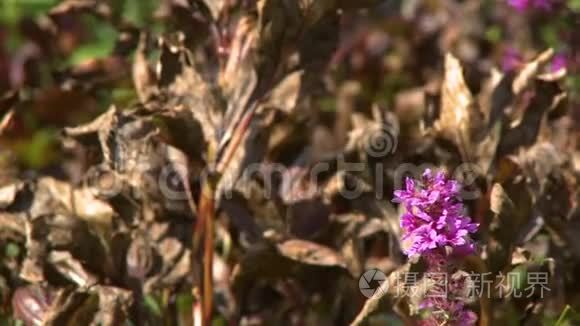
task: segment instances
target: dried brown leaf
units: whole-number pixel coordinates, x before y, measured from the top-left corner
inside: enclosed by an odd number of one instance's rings
[[[48,177],[39,180],[37,184],[39,191],[45,191],[51,195],[54,200],[65,208],[70,212],[75,215],[86,220],[87,222],[102,226],[106,229],[111,228],[112,219],[114,212],[111,206],[107,203],[95,197],[91,189],[86,188],[76,189],[70,184]]]
[[[180,283],[187,279],[191,272],[191,252],[189,249],[185,249],[179,258],[172,266],[167,272],[167,273],[163,275],[162,282],[163,286],[173,286]]]
[[[0,239],[11,239],[16,240],[25,237],[25,231],[26,233],[25,224],[25,216],[22,214],[15,214],[0,212]]]
[[[47,258],[48,262],[53,265],[56,270],[66,278],[80,287],[88,288],[98,283],[98,278],[94,275],[86,270],[80,262],[72,256],[70,252],[64,251],[51,251]]]
[[[15,114],[15,113],[14,109],[9,109],[5,115],[0,119],[0,137],[4,132],[4,131],[8,129],[9,125],[10,125]]]
[[[343,257],[333,249],[308,241],[296,239],[291,239],[277,245],[278,250],[280,254],[291,259],[305,264],[321,266],[336,266],[346,268],[347,264]]]
[[[91,289],[98,294],[99,300],[99,310],[95,317],[96,323],[103,325],[118,325],[126,323],[130,314],[130,309],[134,301],[132,292],[128,290],[111,286],[98,285]]]
[[[49,15],[53,16],[64,15],[73,13],[78,12],[92,12],[98,15],[105,17],[110,17],[112,13],[111,7],[105,2],[100,1],[96,0],[67,0],[61,2],[56,6],[49,11]]]
[[[17,193],[21,190],[24,185],[22,182],[16,182],[14,183],[0,187],[0,209],[3,209],[7,207],[13,203],[16,197]]]
[[[28,325],[42,325],[44,318],[50,307],[55,296],[55,293],[51,290],[45,287],[38,285],[31,285],[17,288],[12,297],[12,307],[14,315],[17,319],[23,321]]]
[[[249,97],[254,90],[257,78],[254,75],[253,66],[255,45],[257,36],[255,22],[253,18],[249,17],[243,17],[238,21],[233,38],[228,58],[223,69],[220,70],[219,81],[221,87],[224,95],[230,101],[241,101],[235,98]],[[247,98],[246,100],[241,102],[247,102]]]
[[[132,70],[133,83],[139,99],[142,103],[146,103],[152,96],[158,92],[156,78],[147,61],[147,49],[148,35],[145,33],[141,33],[138,46],[136,50]]]
[[[51,326],[62,325],[88,325],[93,321],[95,316],[98,311],[98,295],[83,291],[65,290],[63,289],[57,294],[49,311],[44,317],[43,321],[43,325]]]
[[[524,235],[520,232],[527,221],[531,207],[531,197],[526,188],[526,184],[520,183],[507,183],[502,186],[498,183],[494,183],[490,197],[490,209],[494,214],[490,227],[493,238],[489,247],[490,252],[488,265],[491,271],[498,271],[504,268],[511,258],[512,248],[519,240]],[[520,230],[514,237],[514,230]],[[509,187],[507,190],[503,187]]]
[[[443,136],[454,143],[459,149],[464,160],[471,161],[473,157],[474,145],[476,138],[476,133],[481,129],[483,120],[471,93],[463,77],[463,70],[459,60],[449,53],[445,56],[445,75],[441,90],[441,106],[439,118],[435,123],[435,129]]]
[[[513,80],[512,88],[513,94],[519,94],[525,89],[532,85],[541,68],[542,68],[549,62],[552,57],[554,53],[553,49],[549,48],[537,56],[537,58],[531,62],[527,63]]]
[[[301,0],[298,1],[303,17],[305,24],[311,26],[313,25],[329,12],[336,9],[337,1],[333,0]]]
[[[528,147],[532,145],[536,142],[542,122],[545,118],[546,113],[552,108],[556,106],[561,99],[558,95],[563,94],[557,83],[540,80],[535,80],[535,89],[533,98],[530,100],[522,117],[517,121],[513,122],[511,126],[505,130],[498,145],[497,151],[500,156],[513,153],[517,149],[521,147]]]
[[[190,59],[192,55],[185,49],[179,45],[173,45],[167,40],[162,38],[159,40],[161,51],[161,56],[157,68],[157,77],[159,84],[160,92],[165,94],[170,100],[172,110],[179,111],[183,108],[189,114],[199,123],[204,135],[204,140],[211,149],[217,147],[216,143],[218,126],[222,120],[222,116],[226,108],[222,100],[217,87],[207,82],[200,72],[195,67]]]
[[[218,20],[222,12],[228,3],[228,1],[226,0],[203,0],[203,2],[207,7],[209,9],[214,20]]]
[[[262,106],[267,107],[272,107],[280,110],[290,115],[296,107],[302,87],[302,79],[304,75],[304,71],[296,71],[285,77],[270,93]]]
[[[135,236],[128,249],[126,257],[127,273],[130,276],[142,281],[149,272],[151,272],[154,267],[155,258],[152,244],[142,235]]]

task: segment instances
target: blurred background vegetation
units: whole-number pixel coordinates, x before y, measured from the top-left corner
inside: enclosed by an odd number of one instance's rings
[[[19,110],[19,117],[13,121],[8,135],[2,135],[0,142],[0,162],[13,159],[25,168],[45,168],[58,162],[59,155],[57,143],[58,129],[70,124],[88,120],[111,105],[129,103],[136,99],[130,79],[130,72],[127,68],[127,61],[114,53],[116,41],[119,37],[119,29],[114,26],[117,22],[136,28],[146,28],[160,31],[163,27],[162,22],[153,20],[153,15],[160,2],[156,0],[123,0],[111,2],[112,13],[109,20],[91,15],[73,16],[62,16],[59,23],[59,36],[53,40],[45,38],[46,16],[49,10],[59,4],[59,0],[1,0],[0,8],[0,95],[12,89],[19,89],[20,96],[31,98],[41,92],[40,101],[31,102],[25,110]],[[114,76],[97,87],[79,92],[77,86],[69,90],[63,89],[60,78],[75,68],[82,70],[108,70]],[[12,157],[2,147],[12,149]]]
[[[168,16],[166,9],[171,0],[109,0],[110,11],[93,8],[91,14],[72,15],[66,6],[56,13],[49,11],[63,1],[57,0],[0,0],[0,104],[9,103],[11,97],[18,96],[21,100],[8,129],[0,135],[0,185],[3,173],[12,174],[8,169],[19,168],[19,172],[33,170],[54,175],[61,173],[64,152],[60,146],[59,133],[62,128],[90,121],[113,104],[122,107],[138,101],[131,75],[132,60],[141,28],[156,33],[172,31],[174,17]],[[359,22],[363,27],[344,31],[344,47],[349,54],[335,57],[336,75],[360,81],[369,100],[392,106],[400,92],[424,85],[435,74],[440,74],[443,49],[447,50],[452,39],[459,58],[465,63],[469,86],[478,85],[477,80],[492,65],[508,71],[513,60],[516,64],[527,61],[546,48],[552,47],[568,68],[567,86],[570,97],[569,104],[578,125],[580,115],[580,0],[564,0],[550,13],[538,11],[518,12],[508,7],[504,1],[399,0],[386,2],[381,11],[369,13],[367,22]],[[451,2],[461,3],[466,12],[459,17],[447,16],[440,17],[440,8]],[[578,318],[577,313],[567,308],[561,315],[548,317],[546,323],[562,325]],[[409,26],[420,26],[428,31],[431,25],[442,30],[432,41],[426,41],[432,34],[419,35]],[[158,316],[162,315],[162,299],[147,297],[145,305]],[[321,98],[322,109],[335,110],[336,98]],[[191,297],[184,295],[178,298],[178,305],[187,309],[191,306]],[[0,105],[0,121],[12,108]],[[7,247],[7,256],[17,256],[18,247]],[[427,44],[433,48],[416,49],[416,43]],[[54,24],[58,25],[58,34],[51,33]],[[461,42],[464,33],[471,42]],[[49,23],[48,14],[54,17]],[[444,28],[436,24],[450,25]],[[476,11],[468,11],[472,6]]]
[[[130,63],[134,44],[128,45],[126,49],[116,49],[121,32],[136,34],[139,28],[157,32],[165,31],[172,23],[163,17],[163,6],[172,1],[150,0],[120,0],[110,1],[111,12],[102,12],[103,18],[92,15],[64,15],[58,17],[59,33],[56,39],[48,39],[44,30],[48,28],[46,16],[49,10],[59,4],[60,0],[1,0],[0,5],[0,94],[18,89],[22,98],[42,95],[30,102],[27,109],[20,109],[8,135],[2,135],[0,142],[0,161],[15,160],[25,168],[46,168],[58,161],[59,154],[57,143],[58,129],[64,126],[87,121],[113,104],[129,104],[137,99],[131,83]],[[482,1],[480,8],[480,35],[483,46],[491,47],[489,51],[495,58],[495,64],[501,65],[503,56],[511,49],[527,59],[539,50],[549,47],[570,58],[568,84],[572,101],[578,102],[580,91],[580,78],[577,72],[578,60],[574,43],[579,41],[573,30],[578,28],[580,0],[568,0],[565,4],[566,9],[549,13],[519,13],[497,0]],[[421,5],[427,10],[436,8],[445,1],[411,1],[386,1],[388,8],[382,17],[374,17],[373,23],[394,38],[398,34],[409,37],[404,25],[399,24],[397,16]],[[369,95],[392,102],[397,91],[417,85],[417,80],[405,70],[383,75],[378,90],[370,91]],[[382,60],[405,66],[405,47],[391,46],[384,52]],[[79,87],[62,82],[71,74],[92,79],[89,84]],[[322,105],[332,108],[333,99],[321,99]],[[13,156],[9,157],[2,147],[12,149]],[[392,11],[400,11],[396,16]]]

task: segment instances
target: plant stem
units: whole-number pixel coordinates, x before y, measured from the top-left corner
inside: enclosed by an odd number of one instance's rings
[[[194,228],[193,247],[194,258],[200,257],[201,250],[203,250],[203,266],[201,275],[195,273],[194,268],[194,282],[198,284],[201,282],[202,320],[202,325],[209,325],[211,322],[211,317],[213,305],[213,281],[212,277],[214,237],[215,192],[216,181],[209,175],[204,181],[198,209],[198,221]],[[194,296],[199,296],[199,291],[194,284],[193,292]],[[203,235],[203,247],[201,244],[202,237]]]

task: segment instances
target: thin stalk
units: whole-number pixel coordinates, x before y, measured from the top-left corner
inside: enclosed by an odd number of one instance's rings
[[[198,220],[194,230],[193,252],[195,253],[195,257],[200,257],[201,250],[203,250],[203,266],[201,275],[196,274],[194,278],[198,281],[197,284],[201,283],[202,292],[194,285],[193,291],[194,296],[201,297],[202,305],[202,325],[207,325],[211,324],[211,317],[213,306],[213,281],[212,277],[213,261],[214,234],[215,196],[216,183],[212,176],[208,176],[204,181],[198,209]],[[203,237],[203,247],[202,244],[202,235]]]
[[[211,322],[211,316],[213,305],[213,253],[214,239],[215,197],[214,199],[215,187],[210,183],[207,188],[208,189],[208,193],[204,199],[205,204],[202,208],[206,221],[205,226],[204,262],[203,267],[203,313],[204,325],[209,325]]]
[[[244,114],[222,156],[215,159],[216,165],[216,172],[208,174],[203,182],[199,206],[198,207],[198,220],[194,230],[193,253],[200,253],[202,234],[204,239],[203,250],[203,266],[202,277],[198,277],[197,280],[202,282],[202,291],[201,295],[202,307],[202,326],[210,325],[213,306],[213,261],[215,210],[215,196],[218,183],[222,174],[227,168],[248,130],[254,117],[255,107],[253,107]],[[210,147],[207,154],[210,162],[215,158],[216,152]],[[194,286],[192,292],[194,295],[199,294],[199,289]]]

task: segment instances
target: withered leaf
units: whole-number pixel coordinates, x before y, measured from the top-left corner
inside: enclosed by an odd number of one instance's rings
[[[336,266],[346,268],[347,264],[343,257],[336,251],[328,247],[320,245],[316,243],[304,240],[292,239],[276,245],[280,254],[291,259],[305,264],[321,266]]]
[[[507,195],[501,185],[496,183],[493,186],[490,198],[490,210],[496,214],[505,214],[505,216],[510,216],[515,209],[514,203],[511,200]]]
[[[204,136],[204,140],[213,148],[217,147],[216,141],[218,134],[217,129],[225,108],[216,86],[208,83],[202,75],[188,58],[191,56],[187,50],[181,47],[173,45],[169,45],[165,39],[160,39],[161,56],[157,71],[160,92],[165,94],[168,98],[172,99],[173,110],[178,110],[183,109],[196,120],[199,121]]]
[[[183,246],[177,239],[173,238],[166,238],[159,243],[159,251],[161,254],[164,261],[169,265],[173,264],[183,251],[184,250]]]
[[[445,57],[445,74],[443,83],[441,87],[441,105],[439,118],[435,123],[435,129],[443,136],[454,143],[459,149],[464,160],[471,161],[473,157],[473,146],[477,137],[477,132],[482,128],[482,116],[464,79],[462,67],[458,59],[448,52]]]
[[[214,20],[218,20],[222,11],[228,3],[228,1],[220,0],[203,0],[203,2],[207,7],[209,9]]]
[[[2,186],[0,188],[0,209],[3,209],[7,207],[14,202],[15,199],[18,192],[22,189],[24,183],[20,182],[16,182],[8,185]]]
[[[166,285],[174,285],[184,281],[190,273],[191,269],[191,253],[188,249],[183,251],[183,252],[179,258],[163,276],[162,283]]]
[[[20,99],[19,92],[18,92],[14,90],[7,92],[3,93],[0,97],[0,117],[3,117],[18,101]]]
[[[137,235],[131,243],[127,251],[126,262],[128,275],[142,281],[146,275],[153,269],[155,260],[152,244],[142,235]]]
[[[494,125],[490,127],[487,133],[477,146],[477,150],[476,152],[478,165],[481,169],[481,171],[485,173],[490,170],[496,158],[497,149],[501,141],[502,133],[502,129],[503,123],[500,121],[496,121]]]
[[[3,134],[5,130],[7,130],[15,114],[15,110],[11,109],[0,119],[0,135],[2,135]]]
[[[112,207],[107,203],[99,199],[95,198],[91,190],[87,188],[75,189],[70,184],[47,177],[39,180],[37,184],[39,191],[45,191],[49,193],[55,201],[60,204],[70,212],[81,218],[85,219],[87,222],[102,226],[107,229],[111,226],[112,220],[111,220],[114,213]]]
[[[510,184],[506,185],[510,187],[509,191],[515,193],[514,199],[510,198],[506,190],[499,183],[495,183],[492,188],[490,198],[490,209],[495,215],[490,228],[500,240],[506,245],[513,243],[516,239],[513,234],[513,230],[519,230],[528,217],[524,212],[530,210],[529,194],[528,194],[523,183]]]
[[[297,104],[298,99],[302,86],[302,79],[304,75],[304,71],[296,71],[287,76],[274,88],[268,96],[268,98],[262,105],[266,107],[273,107],[283,111],[288,114],[292,113]]]
[[[542,122],[545,117],[545,113],[556,104],[557,96],[562,93],[557,83],[540,80],[535,80],[535,89],[533,98],[530,100],[526,110],[520,120],[513,123],[511,127],[505,130],[497,149],[499,155],[512,154],[517,148],[530,146],[536,141]]]
[[[513,156],[514,162],[518,164],[529,176],[533,178],[531,181],[536,187],[534,187],[535,191],[542,191],[545,187],[546,182],[551,174],[559,174],[560,169],[564,166],[567,160],[566,156],[561,153],[551,142],[541,141],[528,148],[519,152],[517,155]]]
[[[0,212],[0,237],[4,239],[14,239],[25,236],[25,217],[20,214],[15,214]]]
[[[488,121],[487,126],[489,130],[496,122],[501,121],[505,118],[505,113],[506,109],[512,102],[514,98],[514,94],[511,86],[514,78],[511,74],[504,74],[496,69],[492,70],[490,78],[486,82],[484,88],[480,94],[479,99],[480,106],[485,113]]]
[[[42,325],[46,314],[47,314],[55,297],[55,293],[51,289],[38,285],[30,285],[28,286],[17,288],[12,297],[12,307],[15,317],[20,320],[25,322],[28,325]]]
[[[140,36],[138,46],[136,50],[132,71],[133,82],[140,101],[144,103],[158,92],[156,78],[147,61],[147,45],[149,37],[144,31]]]
[[[229,102],[240,102],[240,104],[247,102],[255,87],[257,78],[254,71],[253,65],[254,57],[254,50],[256,39],[256,28],[254,19],[248,17],[244,17],[239,20],[236,27],[231,46],[229,56],[224,68],[220,71],[219,80],[220,86]]]
[[[108,17],[112,14],[112,10],[108,4],[97,0],[67,0],[61,2],[56,6],[51,9],[49,13],[52,16],[62,15],[69,14],[77,12],[91,12],[104,17]]]
[[[353,127],[348,136],[348,142],[345,147],[345,152],[357,152],[362,160],[367,160],[366,155],[371,159],[382,159],[397,152],[400,128],[398,120],[391,112],[382,112],[377,106],[373,106],[373,119],[369,119],[360,115],[353,115],[352,121]]]
[[[15,110],[14,105],[18,102],[19,98],[19,93],[15,91],[13,91],[3,94],[0,98],[0,134],[1,136],[9,126],[15,114]]]
[[[337,1],[333,0],[300,0],[299,5],[302,12],[303,18],[307,25],[313,25],[320,19],[337,6]]]
[[[76,291],[69,289],[62,289],[56,296],[50,309],[43,319],[43,325],[72,325],[89,324],[93,321],[98,309],[98,295],[82,291]]]
[[[425,162],[447,171],[466,188],[479,190],[474,201],[462,197],[466,214],[479,224],[476,255],[449,265],[451,282],[464,279],[466,271],[507,272],[516,264],[533,271],[547,266],[531,266],[536,257],[554,263],[559,279],[546,298],[482,298],[479,308],[469,301],[482,326],[535,316],[532,322],[558,311],[574,291],[575,274],[570,272],[578,257],[578,162],[576,116],[567,107],[564,78],[567,68],[547,73],[554,52],[550,49],[519,69],[487,72],[502,42],[489,42],[486,29],[496,12],[473,1],[431,3],[427,5],[373,0],[161,0],[156,14],[131,10],[136,1],[64,0],[33,26],[32,39],[28,16],[17,22],[25,49],[38,47],[33,58],[19,50],[0,53],[1,86],[23,85],[0,100],[0,132],[9,124],[10,137],[0,139],[0,250],[0,300],[14,292],[14,313],[30,324],[67,325],[179,324],[222,318],[226,324],[268,324],[325,325],[368,322],[416,324],[422,314],[411,317],[433,284],[425,276],[409,290],[412,281],[402,276],[426,265],[401,253],[410,240],[400,222],[405,205],[391,206],[390,199],[408,173],[419,179]],[[64,129],[65,154],[40,169],[32,169],[48,115],[52,119],[72,104],[83,120],[97,114],[102,96],[116,104],[90,122]],[[67,55],[101,37],[90,14],[120,35],[111,56],[71,67]],[[47,72],[64,95],[81,92],[95,103],[89,112],[73,98],[57,108],[35,104],[44,91]],[[386,283],[365,303],[357,282],[361,273],[373,267],[389,275]],[[14,77],[29,65],[42,73]],[[474,164],[465,171],[456,165],[466,161]],[[471,181],[473,169],[486,172]],[[458,57],[440,51],[454,47]],[[445,74],[435,68],[443,58]],[[42,121],[36,121],[36,110],[43,111]],[[146,24],[138,29],[127,20]],[[537,19],[530,13],[521,19]],[[35,283],[22,289],[22,282]]]
[[[92,288],[98,295],[99,301],[99,310],[95,317],[98,324],[105,325],[117,325],[125,323],[130,315],[130,309],[134,299],[131,291],[117,287],[100,285]]]
[[[82,264],[71,255],[70,252],[64,251],[51,251],[48,257],[48,262],[52,264],[56,269],[60,273],[66,278],[77,284],[79,286],[85,288],[95,285],[98,281],[97,277],[86,271]]]
[[[259,20],[257,24],[259,40],[257,50],[256,66],[259,76],[270,76],[274,72],[283,48],[283,43],[286,35],[295,33],[296,27],[291,25],[290,17],[297,12],[296,3],[290,3],[289,9],[282,1],[270,0],[260,0],[257,4]]]
[[[524,248],[520,247],[515,247],[513,253],[512,252],[511,264],[513,265],[517,265],[525,263],[530,259],[530,252],[528,251]]]
[[[552,57],[554,53],[553,49],[549,48],[537,56],[537,58],[531,62],[527,63],[524,67],[513,80],[512,88],[513,94],[519,94],[533,83],[535,78],[539,73],[541,68],[549,62]]]
[[[518,230],[522,231],[522,228],[527,221],[531,207],[530,196],[523,182],[518,183],[508,183],[505,185],[509,190],[504,189],[504,187],[498,183],[494,183],[490,197],[490,208],[494,215],[490,225],[490,230],[494,239],[489,247],[490,253],[490,260],[488,263],[490,270],[495,271],[499,270],[509,262],[513,246],[517,243],[522,235],[519,231],[514,237],[514,230]]]

